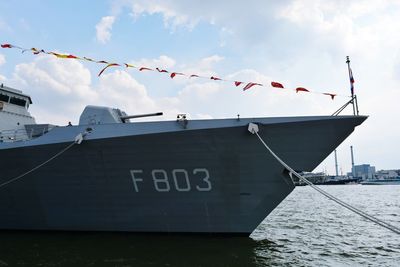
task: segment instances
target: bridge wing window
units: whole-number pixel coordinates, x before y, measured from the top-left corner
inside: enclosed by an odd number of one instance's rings
[[[0,101],[7,102],[9,101],[9,96],[1,94],[0,95]]]
[[[26,106],[26,100],[20,99],[15,97],[11,97],[10,102],[12,104],[13,104],[24,107]]]

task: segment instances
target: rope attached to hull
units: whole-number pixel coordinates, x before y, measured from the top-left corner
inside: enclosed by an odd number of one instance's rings
[[[332,195],[318,187],[295,171],[289,166],[271,150],[271,149],[260,136],[258,133],[259,129],[257,124],[249,123],[248,129],[251,133],[256,135],[260,141],[274,158],[284,167],[288,170],[290,175],[294,175],[298,178],[317,191],[329,199],[330,199],[338,204],[359,215],[366,219],[371,221],[397,234],[400,234],[400,228],[388,223],[373,216],[368,214],[365,212],[345,202]]]
[[[79,133],[75,138],[75,140],[66,147],[57,153],[47,160],[43,162],[26,172],[18,176],[8,180],[7,181],[0,184],[0,189],[5,186],[22,178],[40,168],[53,160],[61,155],[68,150],[73,146],[76,144],[81,144],[87,132],[83,133]]]

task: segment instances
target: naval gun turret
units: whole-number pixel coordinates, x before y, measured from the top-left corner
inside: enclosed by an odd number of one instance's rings
[[[161,112],[144,114],[132,115],[127,115],[125,112],[120,110],[121,109],[99,106],[88,105],[90,106],[86,106],[80,117],[79,125],[94,125],[98,124],[121,123],[128,123],[130,119],[140,118],[154,116],[159,116],[164,114]]]

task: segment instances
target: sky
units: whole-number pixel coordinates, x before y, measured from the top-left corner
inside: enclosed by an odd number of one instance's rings
[[[170,78],[163,73],[111,66],[98,78],[102,65],[75,59],[62,59],[46,54],[35,55],[14,49],[0,49],[0,82],[10,87],[19,89],[32,97],[33,101],[30,111],[38,123],[65,125],[70,121],[77,125],[81,113],[86,105],[99,105],[119,108],[130,114],[137,114],[164,111],[164,119],[175,119],[178,113],[186,113],[190,119],[246,117],[330,115],[349,100],[350,90],[346,56],[350,57],[360,114],[370,116],[337,150],[340,173],[350,172],[350,145],[354,146],[355,164],[370,164],[379,169],[399,169],[400,133],[399,113],[400,85],[400,1],[349,0],[322,0],[242,1],[230,0],[210,1],[158,0],[60,1],[17,1],[0,1],[0,44],[8,43],[26,48],[36,48],[112,62],[125,63],[153,68],[157,67],[174,71],[232,80],[249,81],[268,85],[272,81],[282,82],[288,88],[304,87],[314,92],[331,92],[339,95],[332,100],[326,95],[275,89],[269,86],[255,86],[245,91],[229,82],[181,77]],[[326,171],[334,175],[335,164],[332,154],[314,171]],[[341,114],[351,114],[352,110],[348,109]]]

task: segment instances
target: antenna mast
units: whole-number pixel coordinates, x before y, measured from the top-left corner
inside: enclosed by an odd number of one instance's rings
[[[357,98],[356,94],[354,94],[354,80],[352,72],[350,65],[350,61],[349,56],[346,56],[346,61],[348,69],[349,78],[350,82],[351,95],[351,99],[342,106],[336,111],[331,115],[334,116],[338,116],[350,103],[353,107],[353,114],[354,116],[359,115],[358,105]]]
[[[346,61],[348,68],[349,77],[351,90],[351,103],[353,107],[353,115],[359,115],[358,105],[357,101],[357,97],[354,93],[354,80],[351,68],[350,67],[350,60],[348,55],[346,58]]]

